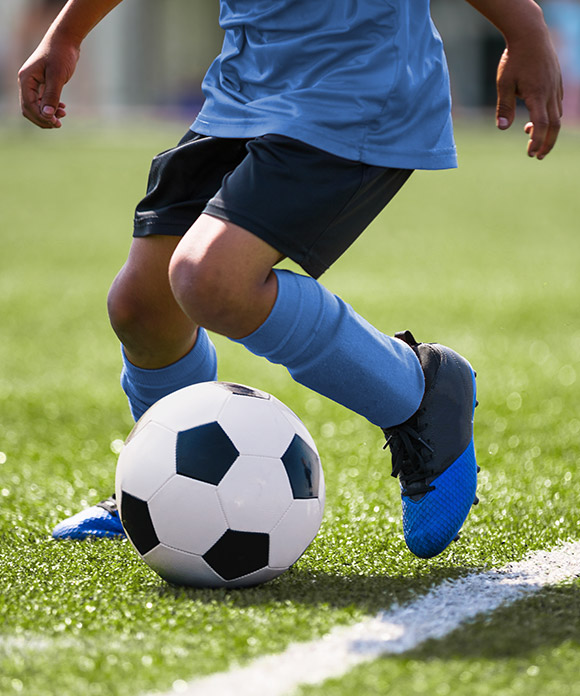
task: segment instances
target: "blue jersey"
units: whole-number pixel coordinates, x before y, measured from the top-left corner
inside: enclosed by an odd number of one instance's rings
[[[209,68],[202,87],[206,100],[192,128],[196,132],[223,137],[251,137],[274,133],[294,138],[339,156],[375,165],[415,169],[440,169],[457,166],[452,126],[449,77],[441,39],[431,20],[429,0],[221,0],[220,24],[226,33],[221,53]]]

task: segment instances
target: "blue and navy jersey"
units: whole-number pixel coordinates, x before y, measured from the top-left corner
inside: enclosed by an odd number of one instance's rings
[[[297,139],[341,157],[375,165],[415,169],[442,169],[456,166],[448,72],[441,39],[431,19],[428,0],[221,0],[220,23],[226,34],[222,51],[210,67],[203,83],[205,103],[191,129],[201,133],[223,137],[253,137],[267,133],[275,133]]]

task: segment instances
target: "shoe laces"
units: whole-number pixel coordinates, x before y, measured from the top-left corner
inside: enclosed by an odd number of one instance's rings
[[[421,495],[433,490],[435,488],[427,483],[427,479],[430,473],[428,463],[431,459],[434,450],[411,425],[405,423],[398,426],[382,430],[387,438],[383,449],[390,448],[392,455],[392,477],[399,477],[404,487],[402,495],[412,496]]]
[[[118,509],[116,501],[116,495],[114,494],[106,499],[96,504],[96,508],[97,507],[101,508],[113,515],[118,515]]]

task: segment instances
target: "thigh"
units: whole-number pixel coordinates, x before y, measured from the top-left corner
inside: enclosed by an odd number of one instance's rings
[[[205,212],[212,216],[237,225],[253,234],[282,255],[290,258],[316,279],[338,259],[388,203],[409,177],[413,170],[378,167],[338,157],[301,142],[280,135],[267,135],[250,140],[246,145],[248,155],[224,178],[220,188],[207,204]]]
[[[223,286],[233,293],[242,292],[244,287],[250,288],[266,281],[273,267],[284,258],[283,254],[254,233],[234,223],[206,214],[202,214],[180,241],[176,255],[187,262],[193,273],[199,277],[203,275],[215,278],[217,285]]]

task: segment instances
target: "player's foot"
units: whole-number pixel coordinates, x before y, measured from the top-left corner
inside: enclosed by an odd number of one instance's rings
[[[119,516],[115,496],[113,496],[62,521],[51,531],[54,539],[75,539],[80,540],[88,538],[105,538],[124,537],[125,535]]]
[[[417,557],[430,558],[442,552],[456,537],[476,499],[477,468],[473,436],[473,416],[476,403],[475,373],[467,361],[449,348],[436,344],[417,343],[409,330],[395,335],[411,346],[419,358],[425,377],[425,394],[417,412],[403,424],[384,430],[393,460],[392,476],[399,477],[402,499],[404,536],[408,547]]]

